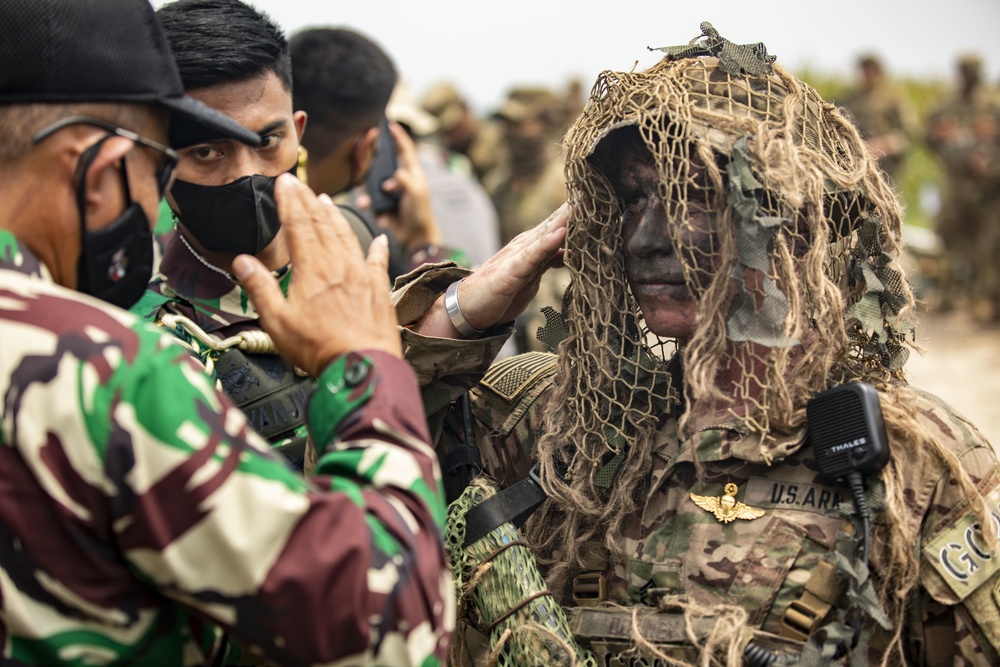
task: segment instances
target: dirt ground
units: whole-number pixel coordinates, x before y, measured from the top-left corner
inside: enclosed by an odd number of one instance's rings
[[[975,323],[966,313],[957,312],[948,314],[921,313],[917,333],[917,342],[925,351],[924,355],[912,354],[907,364],[910,384],[938,395],[974,423],[992,444],[1000,452],[1000,326]]]

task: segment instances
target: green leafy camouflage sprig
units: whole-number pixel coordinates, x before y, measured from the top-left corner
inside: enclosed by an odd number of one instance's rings
[[[771,64],[776,60],[776,56],[767,54],[766,46],[762,43],[739,45],[722,38],[716,29],[709,22],[705,21],[700,24],[702,35],[686,45],[655,48],[647,47],[652,51],[661,51],[676,59],[711,56],[718,57],[720,69],[733,76],[739,75],[762,76],[772,74]]]

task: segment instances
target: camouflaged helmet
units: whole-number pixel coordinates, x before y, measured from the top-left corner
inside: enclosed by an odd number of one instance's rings
[[[684,259],[688,288],[700,302],[695,332],[682,351],[686,386],[692,398],[716,400],[722,409],[744,401],[747,424],[766,435],[773,428],[786,431],[800,423],[805,400],[832,382],[850,378],[882,383],[900,371],[907,356],[905,315],[913,298],[897,262],[900,249],[900,207],[857,132],[839,110],[773,62],[762,45],[741,46],[725,41],[705,22],[702,38],[686,46],[663,48],[666,57],[644,72],[602,72],[582,113],[564,140],[567,180],[576,208],[567,239],[573,281],[566,299],[570,338],[565,354],[580,356],[572,363],[584,391],[593,393],[595,377],[606,377],[605,386],[595,385],[612,405],[611,416],[624,441],[631,440],[625,418],[635,400],[623,392],[607,361],[634,374],[637,360],[651,392],[661,371],[648,358],[668,356],[671,344],[648,333],[624,272],[621,205],[601,164],[614,160],[614,137],[627,129],[651,153],[660,177],[659,194],[666,207],[673,250]],[[706,249],[688,246],[689,204],[697,198],[718,215],[717,236],[708,259],[713,271],[697,270]],[[735,359],[746,371],[735,392],[716,386],[719,370]],[[650,395],[641,410],[670,397]]]

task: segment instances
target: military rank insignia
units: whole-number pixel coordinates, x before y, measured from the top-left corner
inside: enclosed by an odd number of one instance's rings
[[[703,496],[692,493],[689,494],[693,502],[703,509],[714,514],[717,520],[722,523],[729,523],[736,519],[751,520],[761,517],[765,514],[765,510],[754,508],[736,500],[735,496],[738,491],[738,485],[729,483],[724,486],[724,493],[721,497]]]

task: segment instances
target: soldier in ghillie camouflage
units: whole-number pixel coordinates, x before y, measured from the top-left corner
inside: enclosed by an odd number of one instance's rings
[[[904,368],[913,329],[913,296],[900,267],[900,204],[855,127],[838,109],[772,61],[762,44],[742,46],[723,40],[707,22],[700,40],[666,49],[664,59],[646,71],[601,73],[585,109],[564,140],[571,207],[564,260],[572,275],[561,320],[553,315],[544,334],[551,341],[562,338],[555,354],[533,353],[500,361],[482,377],[453,378],[455,384],[473,385],[469,419],[458,406],[435,426],[445,480],[477,465],[484,470],[449,507],[448,540],[460,603],[452,663],[631,665],[851,664],[1000,665],[1000,553],[1000,470],[993,449],[976,428],[939,399],[907,385]],[[876,388],[891,451],[887,465],[865,479],[872,524],[868,558],[850,489],[822,475],[810,440],[806,406],[819,392],[856,381]],[[451,289],[453,327],[468,336],[496,322],[480,315],[481,295]],[[446,337],[445,325],[413,311],[413,330]],[[429,269],[411,283],[418,292],[435,280]],[[409,284],[396,297],[405,305]],[[454,269],[440,284],[462,276]]]
[[[245,254],[234,261],[233,272],[254,303],[271,338],[290,364],[317,378],[306,422],[319,453],[315,477],[304,479],[277,456],[178,341],[124,310],[144,291],[152,271],[151,223],[180,156],[170,147],[224,138],[256,145],[261,137],[185,95],[168,46],[148,0],[0,0],[0,511],[0,663],[7,665],[218,665],[221,632],[229,633],[269,665],[388,664],[432,666],[443,662],[455,617],[442,543],[444,508],[441,481],[413,372],[405,362],[385,281],[388,253],[384,240],[374,241],[366,259],[343,216],[289,174],[276,180],[275,198],[297,271],[285,294],[261,262]]]

